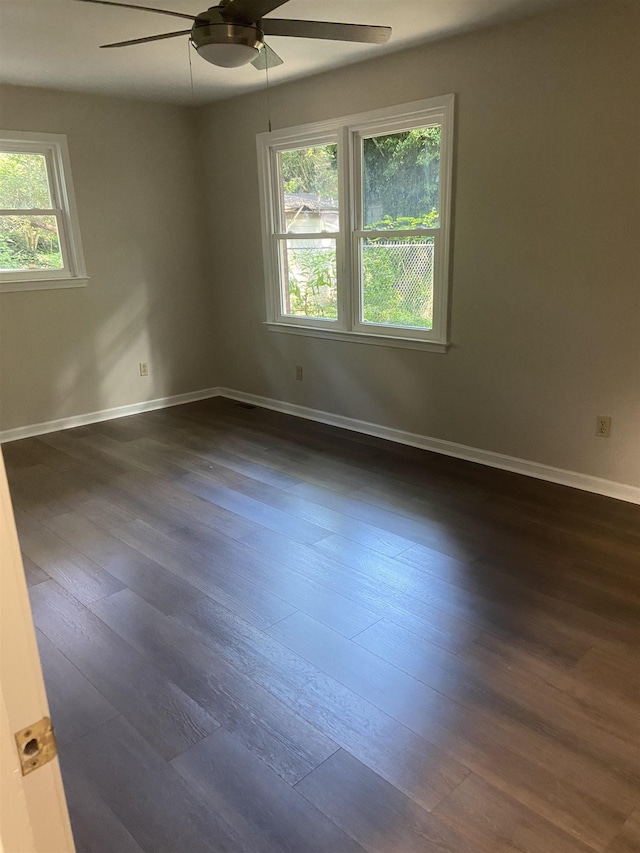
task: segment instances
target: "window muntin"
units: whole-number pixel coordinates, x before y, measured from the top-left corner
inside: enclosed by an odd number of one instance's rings
[[[51,134],[32,134],[0,131],[0,290],[28,289],[32,287],[69,286],[79,279],[84,283],[85,272],[76,213],[65,137]]]
[[[334,334],[356,340],[404,345],[417,344],[444,352],[447,342],[448,248],[451,171],[453,95],[400,107],[258,136],[268,312],[267,322],[273,330],[329,336]],[[307,190],[296,200],[292,190]]]

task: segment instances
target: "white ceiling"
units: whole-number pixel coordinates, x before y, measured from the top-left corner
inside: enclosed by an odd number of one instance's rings
[[[99,50],[100,44],[189,28],[189,22],[148,12],[85,4],[71,0],[0,0],[0,82],[185,103],[202,103],[228,97],[265,86],[264,74],[249,66],[233,69],[216,68],[192,52],[193,94],[191,90],[188,37],[111,50]],[[283,59],[285,64],[270,71],[271,85],[373,57],[414,44],[440,38],[454,32],[485,26],[497,21],[529,15],[573,0],[290,0],[270,16],[384,25],[393,27],[392,39],[384,46],[274,37],[267,41]],[[198,0],[131,0],[137,3],[196,15],[209,5]]]

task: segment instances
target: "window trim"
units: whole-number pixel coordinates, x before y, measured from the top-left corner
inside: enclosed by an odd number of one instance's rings
[[[450,94],[401,105],[259,134],[257,138],[258,163],[267,317],[265,325],[272,331],[443,352],[449,347],[450,250],[453,156],[454,94]],[[438,245],[434,253],[434,313],[432,330],[360,322],[360,256],[359,243],[363,232],[359,231],[361,212],[361,139],[438,124],[442,127],[440,155],[439,210],[439,229],[419,229],[420,236],[433,236]],[[283,314],[280,307],[281,289],[278,242],[283,237],[275,230],[281,215],[278,152],[284,150],[337,142],[340,167],[339,179],[340,231],[331,235],[336,238],[338,281],[338,320],[298,317]]]
[[[64,267],[58,270],[12,270],[0,271],[0,292],[9,292],[80,287],[86,286],[88,279],[85,265],[68,148],[67,137],[62,134],[0,130],[0,150],[39,154],[45,156],[51,197],[53,207],[37,213],[56,217],[61,251]],[[16,211],[17,215],[33,214],[34,210]]]

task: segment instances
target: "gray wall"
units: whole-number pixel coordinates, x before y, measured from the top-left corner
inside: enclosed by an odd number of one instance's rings
[[[218,381],[225,386],[625,483],[640,484],[640,359],[638,145],[638,2],[580,2],[561,11],[435,43],[273,89],[270,96],[273,127],[279,128],[450,92],[457,95],[456,185],[452,295],[452,349],[445,355],[276,334],[265,329],[255,135],[267,128],[265,92],[201,108],[199,115],[201,154],[205,164],[211,276],[216,304]],[[606,440],[595,437],[595,419],[600,413],[613,417],[612,436]],[[294,381],[297,364],[304,366],[304,382]]]
[[[3,87],[0,93],[0,126],[4,129],[29,130],[67,134],[85,256],[90,280],[87,288],[0,294],[0,429],[7,429],[208,387],[212,379],[209,351],[211,316],[201,239],[203,230],[194,153],[196,144],[193,111],[187,108],[18,87]],[[149,361],[151,373],[147,379],[139,376],[138,362]]]
[[[271,90],[273,127],[283,127],[450,92],[457,95],[456,187],[452,293],[452,347],[446,355],[274,334],[266,331],[255,140],[268,121],[264,92],[197,109],[6,86],[0,96],[0,124],[3,128],[67,133],[90,283],[86,289],[0,294],[0,430],[217,385],[221,385],[629,484],[640,484],[640,290],[638,160],[639,118],[637,41],[640,7],[636,0],[589,0],[553,13],[420,47]],[[595,438],[595,417],[612,415],[612,434],[608,440]],[[150,361],[151,377],[138,377],[138,361]],[[297,364],[304,365],[305,381],[294,381]]]

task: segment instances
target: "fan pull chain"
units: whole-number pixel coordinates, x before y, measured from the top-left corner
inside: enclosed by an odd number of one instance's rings
[[[269,65],[268,56],[267,54],[265,66],[266,78],[266,99],[267,103],[268,123],[268,132],[271,133],[272,131],[271,110],[270,99],[269,76]]]
[[[189,64],[190,78],[191,100],[193,106],[194,100],[194,91],[193,70],[192,66],[191,45],[191,41],[189,38],[187,41],[188,54]]]

